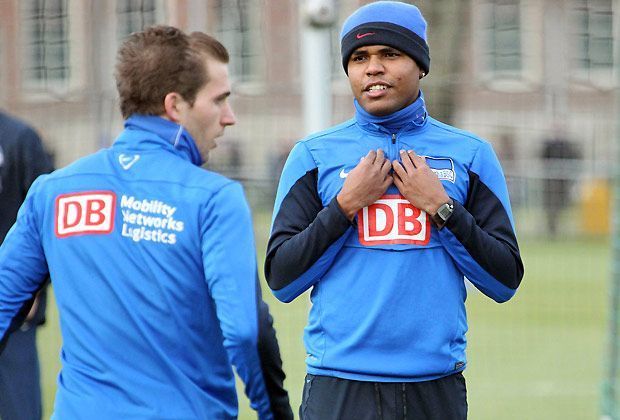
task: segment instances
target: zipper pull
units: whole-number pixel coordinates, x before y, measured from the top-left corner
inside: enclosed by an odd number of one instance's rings
[[[392,144],[395,144],[396,140],[396,133],[394,133],[392,134],[392,138],[391,141],[392,139]]]

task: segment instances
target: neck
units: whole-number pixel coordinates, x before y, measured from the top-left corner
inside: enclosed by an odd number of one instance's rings
[[[390,130],[396,130],[401,128],[408,124],[421,125],[425,122],[427,115],[424,98],[421,90],[418,97],[414,102],[402,109],[388,115],[382,116],[377,116],[369,113],[359,105],[356,99],[354,103],[356,109],[355,118],[361,124],[376,124]]]

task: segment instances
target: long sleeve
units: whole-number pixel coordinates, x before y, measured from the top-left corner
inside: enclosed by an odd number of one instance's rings
[[[455,201],[454,212],[443,230],[439,231],[440,240],[464,275],[482,292],[498,302],[505,302],[514,295],[521,281],[524,271],[515,234],[514,225],[505,179],[498,161],[490,145],[484,143],[475,156],[469,171],[469,188],[466,202],[462,205]]]
[[[304,143],[298,143],[292,151],[284,167],[277,193],[274,209],[274,215],[265,264],[265,274],[269,285],[277,298],[288,303],[316,283],[329,268],[345,242],[351,223],[345,216],[334,198],[325,207],[317,191],[318,169]]]
[[[10,230],[0,248],[0,343],[4,343],[9,332],[21,324],[37,292],[44,284],[48,273],[48,269],[41,243],[40,226],[37,220],[36,197],[38,180],[32,187],[18,213],[17,220]]]
[[[21,182],[20,189],[21,194],[25,198],[27,192],[32,184],[36,179],[40,175],[52,172],[54,169],[51,158],[43,146],[43,142],[37,133],[30,126],[25,126],[23,131],[19,134],[19,139],[16,145],[19,149],[17,162],[18,168],[18,182]],[[32,318],[27,321],[32,325],[42,325],[45,321],[45,315],[47,303],[47,284],[49,284],[49,277],[38,295],[36,310]],[[31,304],[26,306],[30,308]]]
[[[284,380],[286,376],[282,367],[282,362],[279,345],[273,325],[273,319],[270,314],[268,305],[263,300],[259,282],[257,276],[257,295],[259,332],[258,347],[264,379],[269,397],[271,408],[275,420],[291,420],[294,418],[289,399],[288,393],[284,387]]]
[[[224,338],[224,345],[231,361],[245,385],[245,391],[251,403],[252,408],[257,411],[260,419],[273,419],[261,365],[258,347],[258,317],[256,280],[256,258],[250,212],[240,184],[230,183],[220,190],[211,198],[203,213],[202,248],[204,271],[210,294],[215,303],[216,311]]]

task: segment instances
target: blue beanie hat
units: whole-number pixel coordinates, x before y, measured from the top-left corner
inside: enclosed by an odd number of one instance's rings
[[[415,6],[396,1],[378,1],[364,6],[353,13],[344,23],[340,36],[342,61],[345,72],[348,74],[348,62],[351,55],[358,47],[369,45],[386,45],[397,49],[410,56],[425,73],[429,73],[430,65],[429,49],[426,39],[426,22],[419,9]]]

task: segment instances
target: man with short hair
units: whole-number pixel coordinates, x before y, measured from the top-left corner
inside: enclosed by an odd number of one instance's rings
[[[417,7],[400,2],[378,1],[359,8],[344,23],[341,35],[342,62],[355,98],[355,118],[299,141],[290,153],[280,181],[265,266],[267,281],[278,299],[289,302],[311,287],[312,306],[305,334],[307,373],[300,412],[301,418],[322,420],[402,418],[425,419],[464,419],[467,415],[466,387],[464,378],[466,337],[465,277],[485,294],[500,303],[512,298],[524,275],[505,181],[498,161],[489,143],[474,135],[436,121],[427,114],[419,81],[429,73],[430,57],[426,37],[426,22]]]
[[[39,362],[36,344],[37,328],[45,322],[46,289],[44,286],[34,299],[32,306],[29,310],[24,309],[22,316],[25,320],[11,335],[7,340],[5,349],[0,355],[0,417],[4,420],[39,420],[42,416],[42,409]],[[38,176],[53,171],[52,161],[36,131],[26,123],[0,111],[0,245],[15,221],[19,208],[23,202],[30,187]]]
[[[173,27],[158,26],[130,35],[119,49],[116,76],[125,128],[113,145],[38,180],[33,185],[13,227],[0,250],[0,338],[4,337],[22,307],[50,272],[60,315],[63,344],[54,418],[122,419],[137,418],[235,419],[238,411],[233,366],[245,384],[246,394],[261,419],[292,418],[287,394],[282,387],[284,376],[271,320],[259,295],[251,218],[241,185],[201,167],[226,127],[236,122],[229,103],[228,52],[217,40],[199,31],[188,35]]]

